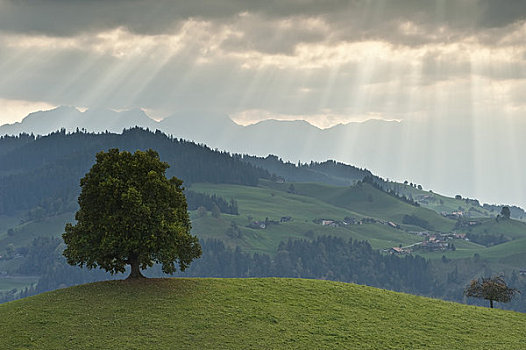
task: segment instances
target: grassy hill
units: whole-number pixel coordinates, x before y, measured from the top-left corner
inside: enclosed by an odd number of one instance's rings
[[[274,254],[280,242],[285,240],[311,238],[316,235],[330,235],[361,240],[368,240],[375,249],[382,249],[401,245],[408,245],[418,242],[420,238],[382,223],[368,223],[343,227],[331,227],[312,222],[316,219],[343,220],[346,216],[360,220],[367,217],[372,217],[383,220],[388,220],[392,217],[398,218],[397,223],[401,223],[401,218],[404,214],[423,213],[434,222],[451,227],[455,223],[427,209],[417,208],[402,202],[366,184],[358,199],[353,193],[347,196],[348,201],[353,201],[353,205],[334,203],[327,199],[327,193],[343,196],[348,193],[348,187],[340,187],[327,185],[294,183],[297,189],[296,193],[287,192],[289,184],[279,184],[262,180],[260,186],[253,187],[234,185],[194,184],[189,188],[193,191],[218,195],[226,199],[234,198],[239,204],[239,215],[222,215],[220,219],[215,219],[209,216],[202,218],[193,213],[192,218],[193,232],[202,238],[219,238],[233,245],[238,245],[249,251],[255,251]],[[263,221],[267,218],[276,221],[285,216],[290,216],[292,221],[270,226],[264,230],[248,228],[249,219]],[[393,201],[393,207],[387,210],[375,210],[368,202],[368,194],[377,199],[377,205],[385,200]],[[241,228],[242,238],[230,239],[226,233],[232,221]]]
[[[0,349],[143,349],[147,348],[166,349],[286,349],[291,348],[314,349],[403,349],[411,348],[454,349],[520,349],[526,342],[526,315],[507,311],[469,306],[350,284],[324,281],[293,279],[153,279],[141,281],[116,281],[95,283],[55,291],[0,305],[0,325],[3,335],[0,339]]]
[[[391,186],[394,187],[399,194],[411,197],[423,207],[431,209],[439,213],[443,212],[450,213],[456,211],[462,211],[465,216],[474,218],[481,217],[494,217],[499,213],[495,212],[492,212],[482,207],[478,200],[466,198],[461,198],[449,197],[430,191],[424,191],[408,185],[396,183],[391,183]]]
[[[477,254],[497,272],[524,269],[526,262],[526,224],[515,220],[502,220],[498,222],[493,218],[465,219],[478,221],[478,225],[455,228],[456,220],[446,218],[432,210],[414,206],[398,199],[366,183],[355,186],[337,186],[308,183],[294,183],[293,194],[289,189],[292,183],[280,183],[261,180],[258,187],[227,184],[193,183],[188,189],[197,192],[217,195],[227,200],[234,199],[239,205],[239,215],[222,214],[217,218],[210,214],[201,217],[196,210],[191,212],[193,233],[202,239],[212,238],[221,240],[234,249],[237,245],[245,252],[275,255],[280,242],[292,239],[311,239],[321,235],[337,236],[346,239],[367,240],[375,250],[400,246],[410,246],[423,240],[416,232],[429,231],[426,228],[404,223],[404,216],[415,217],[426,223],[436,232],[471,232],[478,235],[503,235],[512,241],[494,246],[487,246],[454,238],[455,251],[432,251],[418,250],[414,252],[437,261],[444,255],[450,259],[468,259]],[[62,234],[65,223],[73,221],[73,213],[68,212],[63,214],[23,223],[18,218],[5,216],[0,218],[0,247],[12,246],[16,249],[30,246],[33,239],[40,236],[53,236],[58,237]],[[12,259],[0,259],[0,271],[8,275],[0,278],[0,291],[25,288],[35,284],[34,276],[26,280],[18,278],[17,272],[24,259],[20,256]],[[348,225],[322,226],[320,219],[343,221],[348,216],[361,223]],[[277,223],[262,229],[248,227],[251,221],[264,222],[266,218]],[[465,280],[459,280],[460,284],[465,283],[476,274],[484,272],[480,269],[470,274],[466,273]],[[240,235],[229,235],[229,230],[234,223],[239,230]],[[279,222],[281,217],[291,217],[291,221]],[[388,222],[399,224],[398,228],[391,227]],[[10,228],[15,234],[7,234]],[[366,221],[371,217],[375,221]]]
[[[492,219],[482,219],[476,222],[480,223],[469,230],[470,232],[481,235],[490,233],[497,234],[502,234],[509,239],[515,239],[526,238],[526,223],[519,221],[511,219],[511,220],[502,219],[498,220]]]
[[[265,208],[271,211],[262,214],[277,217],[284,214],[304,216],[310,219],[322,217],[328,219],[337,219],[342,220],[344,216],[351,216],[357,218],[370,217],[386,221],[393,221],[399,224],[403,224],[404,215],[412,215],[428,222],[432,230],[447,232],[453,229],[456,221],[448,219],[429,209],[414,206],[404,202],[366,183],[348,187],[336,186],[312,183],[294,183],[294,193],[290,193],[288,183],[282,184],[261,180],[259,187],[249,188],[242,186],[203,184],[193,184],[191,189],[197,191],[216,194],[229,198],[234,198],[238,200],[252,200],[252,203],[240,203],[240,208],[247,210]],[[280,200],[285,197],[289,202]],[[309,204],[309,208],[304,207]]]
[[[471,257],[475,254],[479,254],[480,257],[492,262],[497,262],[519,268],[523,268],[526,263],[526,254],[523,253],[526,251],[526,223],[512,219],[508,220],[501,219],[498,222],[494,219],[484,218],[476,221],[478,224],[468,228],[461,228],[456,231],[461,232],[465,232],[480,235],[503,235],[510,241],[487,247],[476,243],[457,240],[455,241],[456,251],[425,253],[420,254],[430,258],[440,258],[443,254],[450,258],[466,258]]]
[[[328,191],[328,186],[308,184],[298,184],[299,189],[298,192],[307,195],[313,196],[339,207],[351,209],[365,215],[392,221],[401,224],[405,215],[413,215],[428,222],[431,229],[439,231],[448,231],[452,229],[455,223],[441,216],[429,209],[413,206],[375,188],[369,184],[365,183],[354,186],[345,188],[341,187],[333,187]]]
[[[308,183],[294,183],[294,193],[289,192],[290,183],[283,184],[262,180],[258,187],[198,183],[191,186],[192,191],[218,195],[227,199],[234,198],[239,204],[239,216],[221,215],[221,219],[215,219],[209,216],[201,218],[193,213],[192,220],[195,233],[204,238],[220,238],[233,246],[238,245],[248,251],[259,251],[272,254],[280,242],[289,238],[311,238],[316,235],[331,235],[369,241],[375,250],[401,245],[405,246],[422,241],[422,238],[409,232],[427,231],[444,232],[473,233],[479,235],[503,235],[512,241],[488,247],[459,239],[452,240],[457,249],[453,251],[417,252],[435,260],[445,255],[449,258],[469,258],[476,254],[493,262],[499,262],[514,268],[522,268],[526,261],[526,257],[523,253],[526,246],[526,223],[515,220],[502,220],[498,222],[493,218],[466,219],[476,221],[477,225],[460,228],[455,228],[456,220],[449,219],[428,208],[414,206],[400,200],[366,183],[356,186],[347,187]],[[346,215],[357,219],[374,218],[380,222],[342,227],[324,227],[312,221],[316,218],[342,220]],[[247,216],[256,220],[263,220],[267,217],[272,220],[278,220],[283,216],[291,216],[294,221],[272,226],[264,230],[247,229]],[[232,239],[225,234],[232,221],[241,228],[242,238]],[[426,228],[403,223],[405,215],[417,218],[429,224]],[[397,224],[403,229],[395,229],[384,223],[390,221]]]

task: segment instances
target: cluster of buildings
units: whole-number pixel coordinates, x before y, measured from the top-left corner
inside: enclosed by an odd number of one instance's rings
[[[316,219],[312,221],[323,226],[337,227],[341,227],[351,225],[359,225],[371,223],[377,223],[387,225],[393,228],[399,229],[400,227],[399,225],[391,221],[385,221],[379,220],[372,218],[367,218],[357,219],[350,217],[346,217],[343,221],[328,219]]]
[[[265,221],[253,221],[249,223],[248,227],[254,229],[266,229],[267,225]]]
[[[292,217],[290,216],[284,216],[280,218],[280,221],[266,219],[265,221],[251,221],[248,226],[249,228],[256,229],[266,229],[268,226],[273,224],[276,225],[280,223],[283,223],[292,221]]]
[[[391,247],[393,248],[384,249],[384,252],[387,253],[396,255],[400,255],[411,254],[412,252],[412,251],[411,247]]]
[[[400,255],[411,254],[414,250],[439,251],[456,250],[455,246],[451,241],[455,239],[469,240],[464,233],[433,233],[426,231],[410,232],[422,237],[422,241],[405,247],[395,247],[384,249],[385,253]],[[318,218],[312,221],[322,226],[335,227],[344,227],[350,225],[360,225],[368,223],[379,223],[397,229],[402,229],[396,222],[379,220],[371,218],[363,218],[359,219],[350,217],[346,217],[343,221],[338,220]],[[293,220],[290,216],[284,216],[277,222],[271,222],[267,219],[265,222],[261,221],[255,221],[250,223],[249,227],[259,229],[266,229],[270,223],[281,223]],[[458,218],[463,216],[462,211],[442,214]]]
[[[453,219],[458,219],[464,217],[464,213],[463,212],[459,210],[460,211],[454,211],[450,213],[446,212],[441,212],[441,215],[448,218]]]
[[[410,254],[415,250],[434,251],[443,251],[454,250],[456,249],[454,245],[451,241],[454,239],[458,239],[469,240],[464,233],[444,233],[442,234],[432,233],[425,231],[415,233],[419,236],[423,237],[423,241],[411,245],[406,247],[394,247],[383,250],[387,253],[399,255]]]
[[[435,238],[431,238],[428,240],[424,241],[417,245],[415,245],[415,249],[416,248],[428,251],[439,251],[454,250],[454,245],[451,243]]]

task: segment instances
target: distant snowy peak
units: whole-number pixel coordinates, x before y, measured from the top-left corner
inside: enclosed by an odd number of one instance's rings
[[[121,132],[123,129],[138,126],[154,129],[158,128],[158,123],[152,119],[143,111],[139,109],[128,110],[119,112],[107,109],[92,109],[82,112],[74,107],[68,106],[60,106],[51,110],[34,112],[25,117],[22,121],[12,124],[7,124],[0,126],[0,135],[16,135],[22,133],[30,133],[44,135],[64,128],[69,131],[75,131],[77,128],[95,132],[107,131],[116,132]]]

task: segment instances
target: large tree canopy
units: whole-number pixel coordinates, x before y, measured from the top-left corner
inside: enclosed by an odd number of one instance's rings
[[[121,152],[117,149],[111,149],[107,152],[99,152],[96,156],[96,163],[80,182],[81,192],[78,200],[80,207],[75,216],[76,225],[67,223],[63,237],[67,247],[63,252],[69,264],[84,266],[89,268],[100,267],[112,273],[124,272],[127,264],[131,266],[130,278],[142,277],[141,270],[158,263],[162,264],[162,269],[166,274],[175,272],[177,263],[182,271],[196,258],[201,255],[201,249],[197,237],[190,235],[191,226],[181,180],[175,178],[167,179],[165,173],[169,165],[159,160],[159,156],[154,150],[130,152]]]

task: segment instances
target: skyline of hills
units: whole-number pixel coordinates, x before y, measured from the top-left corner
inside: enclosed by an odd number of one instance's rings
[[[526,146],[526,141],[521,137],[526,131],[526,127],[518,127],[512,130],[498,124],[478,124],[445,122],[432,125],[415,121],[389,121],[374,119],[335,125],[329,128],[321,129],[303,120],[287,121],[269,119],[245,126],[236,123],[226,115],[209,113],[179,112],[158,121],[153,120],[141,109],[118,111],[103,109],[89,109],[83,112],[73,107],[62,106],[52,110],[31,113],[19,123],[0,125],[0,135],[25,133],[46,134],[64,128],[72,133],[77,128],[95,132],[120,132],[127,127],[140,126],[199,143],[230,152],[260,156],[272,154],[292,163],[318,161],[330,159],[368,169],[382,177],[402,182],[406,180],[420,184],[425,188],[452,196],[460,194],[464,197],[475,198],[486,203],[526,206],[526,202],[519,189],[526,185],[520,174],[524,173],[520,158]],[[505,173],[506,181],[502,181]]]

